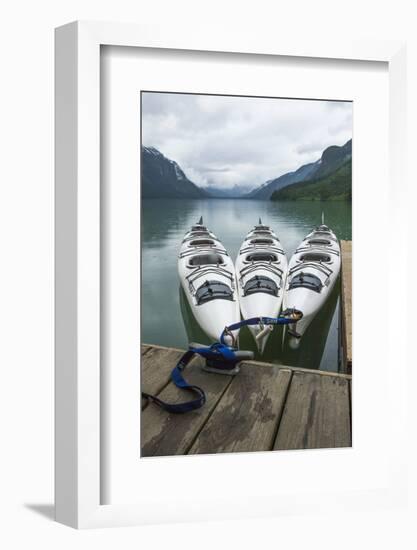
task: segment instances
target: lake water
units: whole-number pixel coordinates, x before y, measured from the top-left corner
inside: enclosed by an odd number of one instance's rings
[[[259,217],[276,232],[289,259],[306,234],[321,222],[322,210],[325,217],[325,223],[333,229],[339,239],[351,239],[351,205],[344,202],[278,202],[229,199],[195,200],[155,200],[147,199],[142,201],[142,241],[141,334],[142,342],[186,349],[190,341],[205,343],[210,342],[196,323],[180,286],[177,270],[177,256],[183,236],[202,215],[206,226],[216,234],[234,261],[244,236],[257,223]],[[292,351],[283,339],[283,327],[274,327],[262,357],[256,352],[256,359],[282,364],[332,371],[338,371],[339,291],[339,285],[335,285],[334,291],[305,334],[298,349]],[[245,326],[240,333],[240,348],[256,351],[256,344]]]

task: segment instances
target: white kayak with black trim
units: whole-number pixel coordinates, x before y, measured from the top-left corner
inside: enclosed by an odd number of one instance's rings
[[[287,259],[279,239],[273,231],[259,219],[259,223],[248,233],[240,248],[235,264],[240,307],[243,319],[249,319],[255,317],[277,317],[281,310],[287,272]],[[255,339],[259,352],[263,353],[267,340],[272,329],[272,326],[253,325],[248,327]]]
[[[196,320],[205,333],[214,341],[218,340],[225,327],[240,321],[240,313],[235,278],[234,265],[225,248],[217,237],[203,225],[203,221],[200,217],[200,221],[187,232],[182,242],[178,259],[178,270],[181,283],[191,309]],[[239,331],[234,331],[233,335],[236,339]]]
[[[298,347],[299,342],[308,327],[329,296],[338,278],[340,270],[340,247],[337,237],[330,228],[323,223],[306,236],[291,258],[289,263],[284,300],[284,309],[296,309],[302,312],[303,316],[296,324],[288,326],[289,343],[292,348]]]

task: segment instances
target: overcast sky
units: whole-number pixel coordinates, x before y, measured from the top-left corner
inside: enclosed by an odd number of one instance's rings
[[[177,161],[190,180],[201,186],[212,185],[226,187],[237,185],[252,188],[319,158],[323,149],[331,145],[342,145],[352,137],[352,104],[348,102],[276,99],[159,93],[142,93],[142,143],[146,146],[154,146],[168,158]]]

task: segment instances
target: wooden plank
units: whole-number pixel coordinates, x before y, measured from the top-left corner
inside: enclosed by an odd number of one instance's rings
[[[275,437],[277,427],[284,405],[285,399],[292,374],[291,371],[274,367],[249,364],[243,364],[240,372],[233,380],[210,418],[198,436],[189,454],[209,453],[262,451],[271,450]]]
[[[200,357],[195,357],[184,373],[185,378],[192,384],[199,386],[205,391],[207,400],[202,408],[183,414],[170,414],[151,403],[141,414],[141,442],[142,456],[166,456],[182,454],[186,454],[193,443],[196,437],[217,404],[223,393],[231,382],[232,378],[228,376],[204,372],[200,369],[203,361]],[[164,401],[175,403],[190,399],[190,393],[177,388],[171,382],[158,396]],[[217,452],[214,448],[211,452]]]
[[[293,372],[310,373],[310,375],[312,371],[319,376],[333,377],[342,378],[349,380],[353,377],[350,374],[329,371],[310,369],[312,368],[304,368],[296,366],[281,365],[274,363],[267,363],[256,361],[248,361],[244,363],[246,364],[256,366],[263,366],[271,368],[271,367],[279,369],[289,370]]]
[[[349,372],[351,372],[352,362],[352,241],[341,241],[341,254],[342,258],[341,271],[341,294],[342,316],[342,329],[343,345],[345,356],[346,367]]]
[[[142,356],[152,349],[152,346],[147,344],[142,344],[141,347],[141,356]]]
[[[161,348],[152,346],[146,353],[141,355],[141,390],[154,395],[158,394],[169,382],[171,372],[185,351],[166,348]]]
[[[313,373],[302,373],[294,372],[275,442],[274,449],[301,449],[347,447],[351,446],[349,387],[349,380],[338,377],[323,377]]]
[[[351,442],[353,437],[352,432],[352,382],[350,379],[349,384],[349,418],[350,424],[351,440]]]
[[[154,349],[165,350],[178,351],[182,351],[183,354],[186,351],[179,348],[177,348],[165,346],[154,344],[147,344],[143,343],[142,346],[147,347]]]

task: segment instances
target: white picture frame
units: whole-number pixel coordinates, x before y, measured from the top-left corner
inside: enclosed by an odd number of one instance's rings
[[[150,505],[145,509],[134,504],[101,504],[101,464],[100,334],[100,49],[102,45],[214,52],[223,52],[304,58],[324,58],[336,60],[380,61],[389,64],[390,184],[395,189],[393,206],[398,224],[404,223],[400,214],[405,201],[401,191],[405,188],[404,161],[405,149],[405,46],[402,42],[373,41],[331,43],[296,39],[291,43],[272,37],[233,32],[216,32],[214,36],[211,29],[193,29],[187,36],[175,34],[175,29],[111,23],[74,22],[56,29],[56,355],[56,520],[76,528],[115,526],[164,521],[175,521],[183,516],[175,501],[176,495],[162,495],[164,507]],[[350,507],[365,506],[377,502],[391,504],[404,498],[405,482],[397,461],[397,467],[383,487],[356,494],[288,495],[285,501],[269,507],[271,513],[305,512],[314,503],[316,511],[335,504]],[[228,501],[217,502],[190,515],[188,519],[203,519],[221,517],[238,517],[246,512],[238,506],[238,495]],[[400,390],[404,388],[406,364],[398,366],[396,381]],[[397,439],[396,459],[402,453],[400,435]],[[403,419],[404,410],[398,406],[396,421]]]

